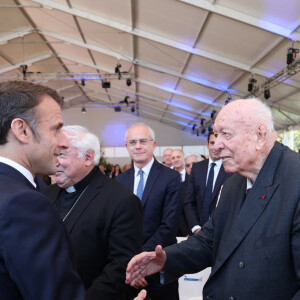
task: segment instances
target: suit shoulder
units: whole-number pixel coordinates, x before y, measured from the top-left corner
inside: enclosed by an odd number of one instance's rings
[[[116,179],[112,179],[106,176],[104,179],[104,189],[108,190],[112,197],[113,197],[116,199],[121,199],[133,197],[137,199],[140,201],[134,194],[133,192],[128,189],[118,181]],[[117,178],[123,174],[125,173],[123,173],[119,175],[118,174]]]
[[[126,177],[127,179],[129,175],[130,176],[134,173],[134,169],[132,166],[131,168],[124,172],[120,174],[116,177],[115,176],[115,180],[119,181],[117,182],[122,182]]]
[[[162,164],[158,162],[156,163],[160,165],[161,166],[156,165],[156,166],[159,170],[161,173],[162,174],[165,176],[175,177],[179,177],[180,176],[178,171],[175,170],[165,166]]]
[[[203,160],[198,162],[197,162],[193,164],[193,168],[195,169],[199,169],[206,168],[208,165],[208,160]]]

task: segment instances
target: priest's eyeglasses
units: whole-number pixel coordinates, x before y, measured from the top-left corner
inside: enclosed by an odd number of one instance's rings
[[[154,140],[152,139],[142,139],[138,140],[131,140],[127,141],[127,144],[132,147],[135,146],[139,141],[140,145],[147,145],[149,141],[150,142]]]

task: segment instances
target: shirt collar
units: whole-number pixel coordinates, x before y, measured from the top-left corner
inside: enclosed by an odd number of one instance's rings
[[[211,158],[209,158],[209,166],[212,165],[210,164],[214,162],[217,166],[218,167],[220,168],[222,164],[222,159],[220,159],[216,161],[211,160]]]
[[[81,180],[72,186],[69,187],[65,189],[67,193],[72,193],[79,190],[83,190],[90,182],[96,173],[97,173],[98,169],[96,166],[90,171],[91,172],[87,175]]]
[[[179,173],[183,175],[187,174],[186,173],[186,171],[184,167],[183,170],[182,169]]]
[[[247,190],[252,188],[253,185],[249,179],[247,177],[247,189],[246,187]]]
[[[154,162],[154,158],[152,158],[150,162],[141,169],[141,171],[142,169],[144,173],[148,176],[150,172],[150,170]],[[135,175],[135,177],[138,176],[138,172],[140,169],[135,166],[137,165],[134,165]]]
[[[36,184],[34,181],[33,175],[32,175],[30,171],[23,166],[16,162],[7,158],[3,157],[0,156],[0,162],[1,162],[8,165],[12,167],[18,171],[24,176],[25,176],[30,183],[36,188]]]

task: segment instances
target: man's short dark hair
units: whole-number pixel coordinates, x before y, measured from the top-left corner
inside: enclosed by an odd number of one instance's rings
[[[23,119],[28,125],[37,139],[38,133],[39,116],[37,115],[35,107],[43,100],[43,96],[47,95],[51,97],[61,106],[63,102],[62,99],[56,91],[48,87],[25,81],[9,81],[0,83],[0,145],[3,145],[7,143],[7,138],[13,119],[18,118]]]
[[[208,133],[207,142],[209,143],[211,135],[214,135],[214,133],[211,129]]]

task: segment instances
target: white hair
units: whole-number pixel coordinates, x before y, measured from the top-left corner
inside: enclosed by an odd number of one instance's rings
[[[97,166],[100,159],[100,145],[98,137],[90,132],[84,127],[77,125],[69,125],[67,126],[63,126],[61,130],[67,133],[68,133],[68,138],[71,146],[77,149],[78,153],[78,158],[79,158],[85,155],[89,150],[93,150],[94,152],[94,165]]]
[[[128,128],[128,129],[125,134],[125,142],[127,142],[127,139],[129,130],[135,127],[142,126],[148,129],[149,134],[151,139],[154,141],[155,141],[155,134],[152,128],[149,126],[143,123],[136,123],[134,124]]]
[[[199,154],[195,153],[188,153],[188,154],[184,156],[184,163],[186,159],[190,157],[196,157],[199,162],[201,158]]]
[[[255,117],[263,123],[264,123],[268,130],[268,133],[271,134],[274,130],[273,118],[271,108],[264,102],[261,99],[257,98],[253,98],[248,100],[252,100],[258,104],[260,105],[255,105],[254,110],[255,108]]]

